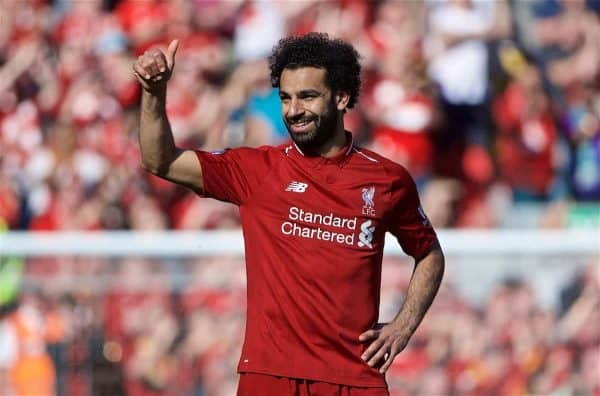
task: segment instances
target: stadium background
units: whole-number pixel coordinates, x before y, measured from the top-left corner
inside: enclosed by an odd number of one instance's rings
[[[239,226],[238,211],[230,205],[204,200],[141,171],[137,141],[139,88],[130,70],[135,57],[150,47],[181,39],[168,95],[168,112],[178,145],[208,149],[245,145],[278,144],[288,137],[280,118],[277,93],[270,88],[265,57],[279,36],[322,30],[352,42],[362,55],[364,85],[358,107],[347,114],[347,126],[359,143],[406,165],[417,181],[425,209],[436,228],[461,233],[482,229],[535,234],[536,230],[582,230],[598,238],[600,219],[600,30],[597,1],[569,0],[493,1],[290,1],[266,2],[189,0],[0,1],[0,227],[8,232],[236,230]],[[0,395],[233,395],[235,388],[235,371],[244,325],[245,293],[243,260],[238,254],[161,258],[133,255],[126,257],[67,255],[6,254],[10,247],[0,244]],[[436,302],[406,351],[399,356],[388,375],[392,395],[600,395],[600,267],[598,250],[548,255],[494,253],[460,254],[460,249],[448,257],[448,273]],[[380,316],[389,319],[400,305],[413,267],[401,256],[386,257]],[[70,245],[82,243],[74,236]]]

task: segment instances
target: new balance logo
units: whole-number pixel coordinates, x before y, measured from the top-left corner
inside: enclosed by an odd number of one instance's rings
[[[304,193],[308,187],[308,184],[300,182],[294,181],[292,181],[287,187],[284,191],[290,191],[298,193]]]

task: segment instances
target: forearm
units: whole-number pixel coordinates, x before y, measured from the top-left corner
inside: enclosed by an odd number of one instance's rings
[[[415,269],[408,287],[407,295],[402,307],[396,316],[393,321],[399,324],[407,332],[409,336],[413,334],[422,320],[438,291],[444,272],[444,256],[438,244],[427,255],[415,264]]]
[[[153,94],[143,91],[140,119],[140,127],[139,140],[142,158],[142,163],[145,169],[153,173],[158,174],[164,173],[166,169],[176,156],[177,152],[169,122],[166,113],[166,89],[165,92],[160,94]]]
[[[0,91],[6,90],[13,85],[13,84],[19,77],[24,72],[33,64],[39,47],[39,46],[34,42],[24,44],[17,48],[15,55],[6,62],[0,69]]]

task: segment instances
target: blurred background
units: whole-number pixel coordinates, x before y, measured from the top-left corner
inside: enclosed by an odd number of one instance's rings
[[[245,307],[245,273],[242,256],[235,249],[226,254],[179,254],[157,257],[143,253],[116,254],[107,246],[101,254],[68,254],[84,244],[76,232],[127,231],[119,245],[127,245],[132,232],[240,231],[236,207],[202,198],[142,171],[137,143],[140,89],[132,73],[132,62],[146,50],[178,38],[180,45],[168,93],[168,113],[178,146],[204,149],[284,143],[288,138],[281,116],[277,91],[270,87],[266,56],[280,37],[320,30],[353,43],[362,56],[363,86],[358,107],[346,114],[346,128],[352,131],[356,142],[406,166],[416,180],[426,213],[442,235],[463,235],[461,246],[449,246],[448,269],[440,294],[408,347],[396,360],[387,377],[392,395],[600,395],[600,23],[600,1],[582,0],[267,1],[153,0],[1,0],[0,5],[0,233],[6,237],[37,232],[72,233],[61,254],[40,252],[34,239],[16,256],[0,234],[0,395],[234,395],[237,378],[235,370],[243,335]],[[546,253],[542,244],[527,251],[470,252],[468,236],[482,229],[523,240],[549,229],[568,239],[573,228],[597,245]],[[412,269],[412,261],[394,253],[385,257],[380,319],[391,319],[401,304]]]

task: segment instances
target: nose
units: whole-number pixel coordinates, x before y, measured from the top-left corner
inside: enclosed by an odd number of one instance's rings
[[[287,110],[287,114],[286,114],[288,118],[295,118],[303,114],[304,110],[299,100],[295,98],[292,98],[289,103]]]

